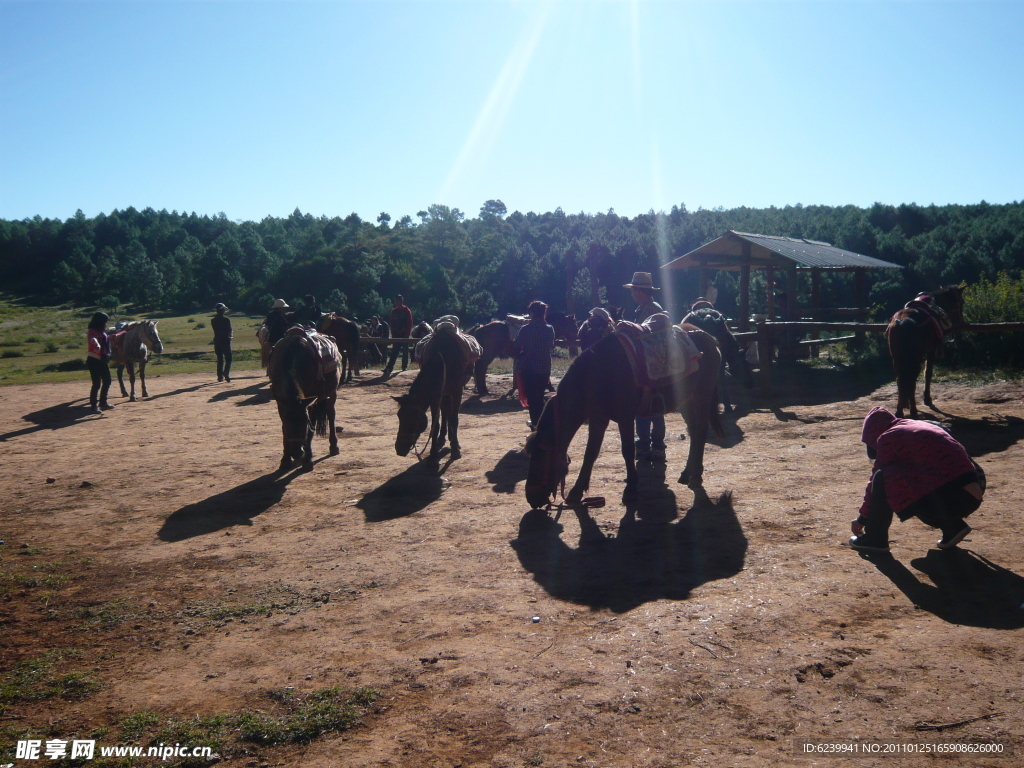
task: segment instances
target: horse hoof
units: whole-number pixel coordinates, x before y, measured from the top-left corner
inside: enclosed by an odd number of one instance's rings
[[[678,484],[688,485],[690,480],[690,474],[688,470],[683,470],[680,475],[678,479]]]
[[[581,503],[583,496],[583,490],[579,489],[573,488],[565,498],[566,504],[572,505],[576,505]]]
[[[280,462],[278,469],[278,471],[282,472],[287,471],[291,468],[292,463],[290,459],[285,459]]]
[[[453,448],[451,451],[450,456],[453,460],[455,459],[459,459],[462,457],[461,450],[457,448]]]
[[[931,408],[933,405],[932,399],[930,397],[926,397],[923,401],[925,405]]]
[[[137,400],[137,398],[135,396],[131,396],[129,399],[130,402],[136,402]]]
[[[329,454],[332,456],[336,456],[340,454],[340,448],[336,445],[332,445],[330,448]]]

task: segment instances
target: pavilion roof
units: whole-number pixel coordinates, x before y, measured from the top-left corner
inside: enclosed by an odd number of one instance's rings
[[[815,269],[846,270],[868,268],[903,268],[899,265],[846,250],[819,241],[740,232],[729,230],[726,234],[666,264],[662,268],[671,270],[706,267],[714,269],[738,270],[742,264],[749,263],[753,269],[768,267],[787,268],[795,265],[799,269]],[[745,246],[749,247],[749,262],[745,254]]]

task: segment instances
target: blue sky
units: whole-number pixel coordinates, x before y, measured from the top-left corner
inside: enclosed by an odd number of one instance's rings
[[[622,1],[328,2],[11,2],[0,0],[0,218],[70,217],[79,207],[89,216],[127,206],[175,209],[246,219],[288,215],[295,208],[318,215],[403,216],[441,202],[475,216],[485,199],[500,198],[511,210],[639,213],[683,203],[689,208],[744,205],[1007,202],[1024,199],[1024,2],[837,1],[759,2]]]

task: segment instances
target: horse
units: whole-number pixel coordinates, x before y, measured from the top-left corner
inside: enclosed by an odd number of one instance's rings
[[[288,333],[274,345],[269,359],[268,373],[281,420],[284,446],[279,471],[290,470],[294,460],[301,460],[303,468],[312,468],[312,453],[311,446],[313,434],[329,437],[330,455],[339,455],[339,450],[335,424],[337,392],[340,381],[339,376],[340,354],[333,339],[317,334],[323,342],[303,331],[296,330]],[[324,361],[325,353],[327,358],[333,357],[334,365]]]
[[[267,369],[269,362],[272,347],[269,342],[269,329],[265,322],[256,330],[256,335],[260,345],[261,361],[261,368]]]
[[[472,372],[473,359],[462,340],[453,332],[437,332],[428,343],[420,368],[407,393],[393,398],[399,405],[398,415],[399,425],[395,445],[397,456],[407,456],[427,426],[426,409],[430,410],[430,460],[437,460],[447,436],[451,444],[451,457],[456,460],[462,456],[458,436],[459,413],[463,389],[468,382]]]
[[[727,362],[731,376],[740,378],[745,388],[750,389],[754,386],[752,374],[744,355],[740,353],[739,345],[727,323],[724,315],[705,302],[703,306],[697,305],[683,318],[682,323],[696,326],[715,337],[718,342],[722,355],[722,362],[719,378],[722,403],[727,413],[733,410],[729,395],[729,389],[725,373]]]
[[[135,392],[135,365],[137,362],[141,383],[142,397],[149,397],[146,385],[145,370],[150,348],[157,353],[161,353],[164,348],[156,327],[158,322],[153,319],[129,322],[123,329],[112,337],[111,349],[112,353],[111,358],[117,369],[117,377],[122,397],[127,397],[133,402],[137,400]],[[128,370],[131,390],[130,395],[123,381],[123,371],[126,366]]]
[[[358,364],[357,356],[359,348],[360,338],[359,325],[351,320],[328,312],[321,319],[318,328],[319,332],[332,337],[336,342],[341,358],[341,366],[340,383],[344,384],[353,378],[355,368]]]
[[[474,375],[476,392],[481,395],[489,395],[486,384],[486,370],[495,357],[506,359],[514,356],[513,339],[513,331],[507,321],[495,320],[473,329],[470,334],[477,339],[483,351],[474,368]],[[577,327],[574,313],[567,315],[558,311],[548,311],[547,322],[555,329],[556,341],[575,345],[577,341]]]
[[[916,404],[916,383],[921,371],[922,362],[926,363],[923,401],[929,408],[933,405],[930,390],[934,360],[943,338],[948,333],[954,333],[964,327],[963,309],[964,303],[962,286],[948,285],[930,294],[922,293],[893,315],[886,330],[886,335],[897,382],[898,398],[896,414],[897,418],[903,418],[904,408],[909,407],[910,418],[916,419],[918,415]]]
[[[530,458],[526,490],[527,500],[535,510],[547,505],[568,474],[568,446],[584,422],[589,422],[589,434],[580,474],[565,500],[569,504],[579,504],[590,483],[592,468],[598,456],[608,424],[613,420],[618,425],[627,473],[623,501],[635,500],[638,495],[638,477],[635,463],[634,422],[640,412],[644,391],[635,381],[628,355],[615,334],[606,337],[584,352],[571,363],[554,396],[548,400],[535,431],[526,442]],[[702,355],[698,371],[657,390],[655,396],[663,399],[665,412],[679,410],[685,421],[690,438],[688,460],[678,480],[695,490],[702,487],[704,450],[709,428],[721,437],[723,433],[718,407],[718,385],[721,357],[717,342],[713,336],[694,326],[682,326]]]

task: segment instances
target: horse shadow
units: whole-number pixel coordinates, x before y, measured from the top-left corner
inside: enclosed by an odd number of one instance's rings
[[[893,384],[892,368],[883,361],[858,365],[819,368],[801,364],[781,364],[772,366],[772,391],[768,395],[756,389],[752,391],[751,398],[755,406],[763,407],[766,402],[777,408],[789,406],[823,405],[841,401],[852,401],[871,394],[886,384]]]
[[[160,540],[166,542],[176,542],[208,534],[238,525],[252,525],[253,519],[281,501],[288,485],[297,475],[304,474],[301,468],[290,473],[275,472],[252,480],[198,502],[184,506],[172,513],[165,521],[157,535]]]
[[[480,394],[474,394],[462,402],[460,410],[464,413],[470,413],[476,415],[488,415],[518,411],[526,412],[522,407],[517,399],[511,399],[504,397],[490,397],[486,400]]]
[[[363,496],[355,506],[363,511],[366,522],[382,522],[408,516],[424,509],[439,498],[445,489],[445,482],[443,475],[453,460],[449,457],[443,465],[428,459],[418,462]]]
[[[246,387],[239,389],[224,390],[215,394],[209,399],[210,403],[227,401],[232,398],[247,396],[247,398],[234,404],[239,407],[269,403],[274,399],[269,387],[269,378]]]
[[[1014,416],[996,415],[973,419],[961,417],[940,411],[936,407],[930,409],[948,418],[948,425],[952,433],[965,448],[970,456],[977,458],[988,454],[1001,453],[1024,439],[1024,419]]]
[[[1024,577],[995,564],[973,551],[957,548],[950,550],[930,550],[926,556],[911,561],[912,566],[928,576],[935,586],[922,582],[907,567],[891,556],[876,556],[869,558],[880,572],[885,576],[918,607],[949,623],[995,629],[1019,629],[1024,627]]]
[[[573,508],[582,529],[576,549],[561,540],[562,525],[542,510],[531,510],[521,519],[518,538],[510,542],[522,565],[551,596],[598,610],[604,608],[620,614],[657,599],[687,600],[694,588],[711,581],[729,578],[742,570],[748,544],[733,508],[731,493],[722,494],[715,502],[699,491],[693,504],[679,520],[675,494],[664,487],[642,494],[639,502],[629,505],[615,535],[604,533],[584,507]]]
[[[21,419],[33,425],[22,429],[0,434],[0,442],[23,436],[44,430],[55,430],[70,426],[87,419],[96,418],[90,411],[88,399],[65,402],[23,415]]]
[[[170,396],[193,392],[212,386],[216,386],[216,382],[207,382],[198,385],[162,392],[145,397],[139,396],[140,400],[150,401]]]
[[[527,479],[529,468],[529,457],[518,450],[509,450],[498,462],[493,469],[486,472],[485,476],[488,482],[492,483],[492,492],[510,494],[515,492],[518,483]]]

